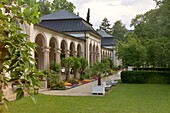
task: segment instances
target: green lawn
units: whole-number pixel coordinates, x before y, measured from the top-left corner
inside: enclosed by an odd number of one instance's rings
[[[16,102],[13,102],[10,106],[11,113],[170,113],[170,85],[154,84],[121,84],[117,87],[112,89],[111,91],[107,92],[105,96],[101,96],[81,97],[72,97],[58,96],[54,96],[38,95],[35,97],[37,101],[37,105],[33,103],[29,97],[25,98],[20,101]]]

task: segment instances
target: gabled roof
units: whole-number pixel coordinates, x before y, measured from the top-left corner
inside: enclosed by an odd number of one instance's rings
[[[116,41],[114,37],[111,35],[105,32],[104,30],[100,29],[98,31],[97,29],[98,35],[99,33],[102,37],[101,44],[103,46],[115,46],[116,45]]]
[[[44,20],[54,20],[67,19],[80,19],[82,18],[78,16],[65,10],[65,9],[61,10],[60,10],[56,12],[46,15],[42,16],[41,19]]]

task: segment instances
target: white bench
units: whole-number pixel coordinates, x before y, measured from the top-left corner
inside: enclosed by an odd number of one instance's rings
[[[92,89],[92,94],[100,94],[104,95],[105,93],[105,88],[102,84],[101,86],[93,86]]]
[[[105,80],[103,83],[102,81],[102,85],[106,88],[111,88],[112,85],[108,84],[107,85]]]
[[[118,81],[116,81],[112,79],[111,80],[112,85],[117,85]]]

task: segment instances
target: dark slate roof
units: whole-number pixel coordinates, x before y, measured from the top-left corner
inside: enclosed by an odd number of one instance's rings
[[[42,16],[41,19],[44,20],[53,20],[66,19],[80,19],[82,18],[78,16],[65,10],[65,9],[61,10],[60,10],[56,12],[46,15]]]
[[[98,35],[99,35],[93,28],[91,23],[90,25],[90,23],[86,21],[82,18],[78,16],[63,9],[63,10],[58,11],[51,14],[46,15],[40,18],[43,20],[40,22],[40,26],[43,27],[51,29],[56,31],[65,32],[75,32],[90,31]]]
[[[102,37],[101,44],[103,46],[115,46],[116,45],[116,41],[114,37],[111,35],[105,32],[104,30],[100,29],[98,31],[97,29],[98,35],[99,33]]]
[[[57,20],[44,21],[40,22],[40,26],[49,28],[53,30],[65,32],[69,32],[84,31],[90,31],[95,32],[95,31],[92,26],[82,20],[78,19],[73,19],[75,20],[70,19],[72,20],[59,20],[55,21]]]
[[[101,29],[96,31],[103,37],[113,37],[113,36],[105,32],[105,31]]]

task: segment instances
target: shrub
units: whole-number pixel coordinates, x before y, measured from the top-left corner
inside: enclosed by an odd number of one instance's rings
[[[152,71],[170,71],[170,68],[133,68],[133,70],[139,70]]]
[[[122,71],[121,74],[121,78],[123,83],[159,83],[166,84],[170,84],[170,72],[156,71]]]

